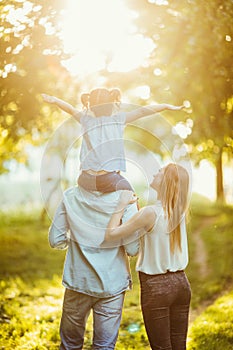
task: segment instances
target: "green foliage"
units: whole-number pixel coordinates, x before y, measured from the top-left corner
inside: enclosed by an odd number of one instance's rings
[[[189,2],[185,0],[177,2],[168,2],[162,5],[155,1],[139,0],[135,1],[127,0],[132,9],[141,13],[135,20],[138,29],[143,35],[152,39],[157,44],[150,58],[150,63],[143,74],[154,95],[166,100],[172,98],[172,102],[178,102],[184,99],[191,101],[192,108],[187,110],[194,123],[193,132],[189,141],[195,145],[205,143],[205,149],[203,149],[203,157],[207,157],[207,148],[210,160],[218,151],[216,146],[230,146],[230,142],[225,143],[224,136],[229,136],[232,140],[232,98],[233,72],[231,62],[233,51],[232,43],[233,31],[233,9],[231,0],[220,2],[213,0],[206,2],[201,1]],[[161,74],[153,78],[155,68],[160,69]]]
[[[186,109],[188,114],[180,114],[184,126],[190,118],[193,122],[192,132],[185,141],[189,144],[190,155],[197,163],[206,158],[215,165],[217,173],[217,199],[223,200],[222,154],[227,154],[232,158],[233,146],[233,74],[232,63],[233,47],[232,43],[233,37],[233,8],[231,0],[221,2],[213,0],[209,1],[175,1],[165,2],[141,0],[127,0],[128,5],[140,14],[135,20],[135,24],[143,35],[153,40],[156,45],[154,51],[150,56],[148,67],[139,72],[150,87],[154,98],[161,101],[169,101],[173,103],[180,103],[180,101],[187,100],[191,102],[191,107]],[[155,75],[157,70],[159,74]]]
[[[222,349],[227,350],[231,350],[233,343],[233,330],[232,326],[233,322],[233,315],[232,311],[233,305],[233,291],[217,299],[215,303],[206,309],[206,311],[197,318],[191,327],[189,334],[189,343],[188,350],[218,350]]]
[[[41,1],[8,1],[2,0],[0,6],[0,17],[1,21],[0,36],[1,53],[0,60],[0,150],[1,155],[0,164],[0,173],[8,170],[7,160],[15,159],[19,162],[24,163],[27,161],[27,155],[25,151],[25,147],[29,142],[37,146],[46,136],[45,132],[51,131],[54,119],[58,119],[57,115],[52,115],[52,120],[50,120],[49,111],[46,107],[42,109],[42,99],[39,94],[55,88],[58,79],[68,85],[68,77],[66,71],[61,65],[60,60],[65,57],[62,53],[61,41],[57,35],[59,31],[59,20],[61,15],[60,11],[63,1]],[[54,35],[48,34],[50,31]]]

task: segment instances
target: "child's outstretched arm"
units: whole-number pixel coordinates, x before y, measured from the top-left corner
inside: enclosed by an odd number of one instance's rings
[[[128,123],[146,116],[152,115],[152,114],[161,112],[165,110],[177,111],[183,109],[184,107],[183,105],[179,106],[177,106],[169,104],[159,104],[155,105],[150,105],[138,108],[138,109],[128,112],[126,112],[126,123]]]
[[[81,112],[68,103],[54,96],[49,95],[45,94],[42,94],[43,100],[48,103],[53,104],[54,104],[67,113],[71,115],[78,121],[80,121],[80,118],[82,114]]]

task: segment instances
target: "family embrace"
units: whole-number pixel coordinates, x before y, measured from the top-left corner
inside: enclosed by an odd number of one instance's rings
[[[65,290],[60,328],[61,345],[59,349],[83,349],[85,328],[89,313],[93,311],[93,349],[114,349],[119,331],[125,293],[132,286],[129,260],[130,256],[138,255],[136,268],[139,275],[141,294],[141,308],[149,342],[152,349],[185,350],[191,294],[190,286],[184,271],[188,263],[188,250],[185,217],[188,205],[189,177],[187,170],[178,164],[170,163],[159,170],[151,169],[154,178],[150,185],[157,193],[157,199],[154,204],[138,209],[137,197],[131,184],[120,174],[126,170],[123,135],[125,125],[143,117],[167,110],[179,110],[184,107],[165,104],[160,104],[143,107],[127,112],[119,111],[121,94],[119,89],[98,88],[80,97],[84,107],[81,112],[61,99],[43,94],[44,100],[57,106],[73,116],[82,125],[83,137],[80,155],[80,174],[77,185],[65,191],[62,200],[57,209],[49,233],[49,241],[52,248],[67,249],[63,275],[63,283]]]

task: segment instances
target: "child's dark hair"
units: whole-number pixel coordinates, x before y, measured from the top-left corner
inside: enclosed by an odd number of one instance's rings
[[[110,89],[102,88],[95,88],[97,89],[93,89],[90,93],[83,93],[81,96],[81,101],[85,109],[92,109],[93,106],[101,105],[111,103],[120,103],[121,93],[119,89],[117,88]]]

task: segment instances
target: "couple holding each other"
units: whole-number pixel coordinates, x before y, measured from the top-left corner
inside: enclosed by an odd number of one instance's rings
[[[64,192],[63,199],[56,212],[49,233],[50,245],[54,248],[67,249],[63,275],[63,283],[65,290],[60,328],[61,343],[59,349],[82,349],[87,318],[93,309],[93,349],[114,349],[118,336],[125,293],[132,286],[128,256],[139,254],[137,265],[141,288],[141,306],[147,334],[152,349],[185,350],[188,325],[188,318],[191,294],[190,286],[184,271],[188,263],[188,253],[185,217],[188,202],[189,178],[187,171],[177,164],[169,164],[155,174],[151,186],[158,193],[158,201],[153,205],[142,208],[138,211],[131,186],[119,171],[125,171],[123,136],[124,125],[142,117],[165,110],[180,110],[183,106],[178,107],[166,104],[143,107],[126,113],[117,111],[120,101],[120,91],[116,89],[111,90],[99,88],[82,95],[82,103],[86,109],[80,112],[65,102],[52,96],[42,95],[45,101],[54,104],[74,116],[83,127],[83,139],[80,156],[81,174],[78,179],[78,186],[73,187]]]

